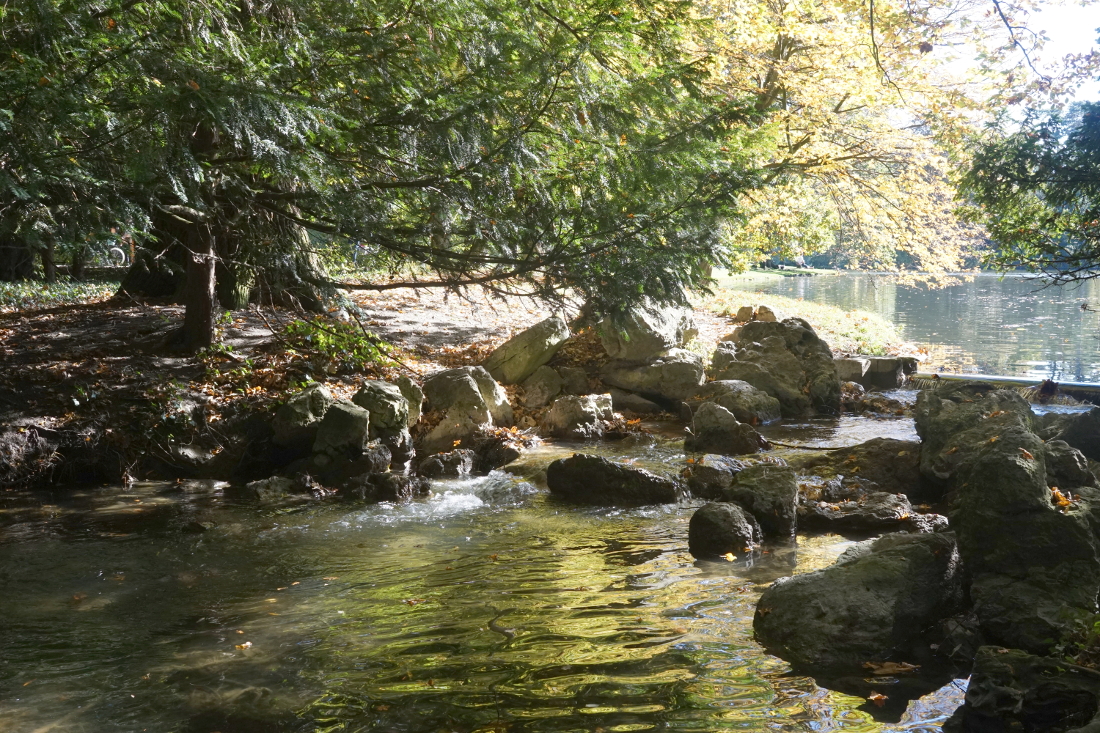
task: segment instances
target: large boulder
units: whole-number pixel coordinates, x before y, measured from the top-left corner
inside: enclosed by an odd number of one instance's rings
[[[601,379],[605,384],[649,397],[667,400],[683,400],[696,393],[706,379],[702,359],[698,354],[681,349],[670,349],[667,353],[645,364],[622,360],[612,360],[601,368]]]
[[[765,535],[783,538],[790,538],[796,530],[799,489],[795,469],[786,466],[763,463],[745,468],[736,474],[736,478],[724,492],[725,498],[744,507],[755,517]]]
[[[706,383],[691,397],[685,401],[685,406],[693,414],[703,403],[712,402],[729,410],[739,421],[753,425],[766,424],[780,419],[781,413],[779,401],[764,391],[756,388],[746,382],[738,380],[721,380]]]
[[[407,427],[412,428],[419,420],[423,404],[425,398],[423,390],[412,379],[403,375],[393,380],[403,395],[406,399],[408,407],[408,418]]]
[[[664,411],[661,405],[643,397],[619,388],[612,387],[607,391],[611,396],[613,409],[617,412],[627,411],[637,414],[657,414]]]
[[[1097,714],[1100,709],[1100,671],[1069,663],[1063,658],[1032,655],[1020,650],[994,646],[983,646],[978,649],[963,705],[959,707],[943,727],[944,733],[977,733],[1017,731],[1032,733],[1097,733],[1100,729],[1100,721]]]
[[[561,393],[566,394],[581,395],[590,393],[588,377],[587,372],[582,367],[576,367],[562,366],[557,369],[562,381]]]
[[[1044,439],[1060,439],[1079,451],[1090,460],[1100,461],[1100,408],[1093,408],[1087,412],[1065,413],[1048,413],[1042,416],[1037,431]]]
[[[367,380],[352,398],[352,402],[370,412],[370,438],[379,440],[390,450],[394,463],[395,470],[402,470],[412,457],[412,439],[408,428],[409,416],[409,402],[398,385],[376,380]]]
[[[717,454],[708,454],[693,460],[685,467],[683,474],[690,494],[695,497],[715,501],[726,499],[726,490],[732,486],[738,473],[746,468],[746,464],[738,460]]]
[[[614,418],[611,396],[607,394],[599,395],[592,394],[583,396],[571,395],[561,397],[554,401],[550,408],[543,417],[540,427],[545,434],[555,437],[569,439],[584,439],[597,438],[603,435],[607,422]]]
[[[910,501],[921,502],[937,498],[927,489],[920,470],[921,444],[916,441],[906,441],[889,438],[874,438],[864,443],[811,457],[801,463],[800,468],[817,473],[828,478],[838,476],[856,476],[865,481],[873,482],[881,491],[893,494],[904,494]]]
[[[429,478],[456,478],[468,475],[474,470],[477,455],[473,449],[460,449],[450,452],[433,454],[422,461],[416,470],[419,475]]]
[[[346,400],[338,400],[329,406],[318,426],[312,450],[315,457],[324,456],[332,460],[353,459],[362,454],[369,438],[370,412]],[[323,466],[326,462],[322,459],[319,463]]]
[[[818,337],[810,325],[801,319],[790,318],[780,322],[753,321],[740,328],[735,342],[720,342],[713,358],[712,367],[717,380],[741,380],[767,393],[778,399],[783,417],[802,417],[815,413],[834,415],[839,413],[841,400],[840,382],[829,345]]]
[[[750,425],[739,422],[729,410],[714,403],[704,403],[695,413],[684,447],[686,453],[715,453],[725,455],[742,455],[755,453],[770,448],[766,440]]]
[[[916,430],[921,439],[920,467],[922,473],[931,485],[937,485],[946,490],[953,486],[957,471],[972,462],[975,452],[991,438],[1010,428],[1031,430],[1033,415],[1030,406],[1016,391],[999,389],[989,383],[944,381],[933,390],[923,390],[918,396],[914,412]]]
[[[555,397],[562,392],[563,380],[559,373],[551,367],[543,365],[538,368],[528,377],[522,383],[524,391],[524,405],[529,408],[540,408],[548,404]]]
[[[321,384],[313,383],[288,399],[276,412],[271,426],[274,434],[273,442],[295,456],[308,455],[316,438],[318,426],[328,409],[335,401],[330,392]]]
[[[488,356],[483,365],[492,377],[503,384],[516,384],[528,378],[540,367],[546,364],[570,337],[569,327],[560,316],[553,316],[514,336],[496,349]]]
[[[857,669],[866,662],[905,658],[916,645],[920,645],[923,633],[958,610],[964,599],[962,569],[952,533],[886,535],[858,551],[844,554],[833,567],[779,580],[764,592],[758,603],[753,625],[756,637],[769,651],[798,667],[822,670]]]
[[[972,458],[960,473],[954,489],[950,519],[959,539],[960,552],[972,578],[971,597],[986,640],[1038,654],[1047,653],[1054,642],[1097,611],[1097,594],[1100,589],[1100,547],[1092,527],[1090,502],[1072,502],[1052,490],[1047,481],[1044,445],[1037,436],[1018,425],[1010,425],[968,451]]]
[[[547,469],[547,485],[552,495],[573,503],[592,505],[615,506],[634,506],[677,502],[681,491],[680,483],[675,480],[657,475],[645,470],[613,462],[601,457],[584,454],[575,454],[571,457],[554,461]]]
[[[684,345],[697,335],[691,309],[679,306],[661,306],[647,299],[623,313],[605,318],[600,322],[598,329],[601,341],[608,355],[613,359],[637,362],[646,362]]]
[[[721,557],[730,554],[738,557],[750,552],[758,546],[761,540],[761,530],[754,516],[736,504],[722,502],[707,504],[697,510],[689,520],[688,539],[689,550],[694,557]]]
[[[425,454],[448,451],[470,440],[486,428],[512,425],[513,413],[504,391],[483,367],[461,367],[440,372],[428,378],[424,384],[427,410],[441,416],[440,422],[421,440],[421,447]]]

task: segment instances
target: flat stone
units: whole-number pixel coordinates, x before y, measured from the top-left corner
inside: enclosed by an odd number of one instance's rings
[[[515,384],[523,381],[533,374],[535,370],[547,363],[570,337],[570,331],[565,321],[560,316],[553,316],[518,334],[493,351],[485,361],[483,366],[493,378],[504,384]]]

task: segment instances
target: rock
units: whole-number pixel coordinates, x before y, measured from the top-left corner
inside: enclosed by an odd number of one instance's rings
[[[1068,414],[1050,413],[1043,416],[1037,431],[1046,440],[1059,439],[1080,451],[1087,458],[1094,461],[1100,461],[1100,408],[1094,408],[1088,411]]]
[[[562,381],[562,394],[583,395],[591,392],[586,371],[582,368],[578,367],[559,367],[557,371],[561,377]]]
[[[573,503],[592,505],[615,506],[632,506],[673,503],[678,500],[681,488],[679,482],[644,470],[616,463],[601,457],[584,454],[575,454],[571,457],[554,461],[547,469],[547,485],[552,495]]]
[[[508,465],[521,457],[523,447],[520,441],[508,436],[498,434],[494,435],[482,436],[474,442],[475,459],[474,464],[474,471],[478,473],[487,473],[495,469]]]
[[[818,670],[859,669],[864,662],[904,658],[915,645],[921,645],[921,635],[941,619],[951,616],[961,606],[964,594],[961,565],[952,533],[887,535],[874,541],[867,550],[825,569],[776,581],[760,598],[754,620],[755,637],[771,652],[797,667]]]
[[[408,427],[409,417],[409,403],[398,385],[376,380],[367,380],[352,399],[354,403],[370,412],[370,439],[380,439],[391,452],[394,470],[403,471],[413,455],[413,446]]]
[[[754,321],[743,326],[736,343],[720,342],[711,363],[716,379],[743,381],[777,398],[783,417],[802,417],[815,413],[834,415],[840,411],[840,383],[830,349],[804,320],[790,318],[778,323]]]
[[[938,514],[918,514],[904,495],[875,491],[859,493],[859,498],[848,498],[831,501],[803,500],[798,507],[798,520],[801,527],[838,533],[863,535],[894,531],[907,531],[916,533],[942,531],[948,527],[947,519]]]
[[[421,462],[417,470],[418,474],[427,478],[455,478],[468,475],[473,471],[476,455],[472,449],[461,449],[449,452],[433,454]]]
[[[323,385],[315,383],[310,385],[290,398],[276,412],[272,424],[274,433],[273,442],[296,456],[308,454],[315,441],[318,425],[328,409],[335,401],[331,394]]]
[[[944,733],[979,733],[1007,731],[1022,731],[1038,733],[1068,733],[1100,730],[1096,723],[1097,711],[1100,706],[1100,674],[1097,670],[1068,663],[1062,658],[1032,655],[1020,650],[994,646],[984,646],[978,649],[964,702],[943,726]]]
[[[761,530],[753,516],[736,504],[722,502],[706,504],[695,512],[689,521],[688,536],[689,550],[694,557],[721,557],[730,554],[739,557],[749,553],[758,546],[761,540]]]
[[[1011,428],[1028,431],[1033,423],[1030,405],[1017,393],[1010,390],[1000,390],[987,383],[967,382],[940,383],[938,389],[920,391],[914,411],[916,429],[922,441],[921,470],[930,489],[938,489],[941,494],[954,487],[957,472],[973,460],[976,452],[992,438]]]
[[[393,381],[398,387],[406,399],[408,407],[408,421],[407,426],[411,429],[419,420],[424,400],[424,392],[420,387],[407,376],[400,376]]]
[[[726,408],[740,421],[755,426],[769,423],[780,419],[781,414],[779,401],[767,393],[754,387],[746,382],[737,380],[720,380],[704,384],[685,404],[692,413],[703,403],[712,402]]]
[[[535,370],[522,384],[525,393],[524,404],[529,408],[539,408],[545,406],[562,391],[563,380],[559,373],[552,368],[544,365]]]
[[[895,389],[905,385],[907,373],[905,369],[906,361],[903,357],[869,357],[867,370],[860,382],[869,389]]]
[[[1088,460],[1081,452],[1062,440],[1048,440],[1044,445],[1044,452],[1047,482],[1049,486],[1059,487],[1063,490],[1073,489],[1084,486],[1096,486],[1096,479],[1089,470]]]
[[[354,457],[343,456],[336,460],[325,453],[319,453],[290,465],[284,471],[290,474],[307,474],[315,477],[322,486],[331,488],[344,489],[357,483],[360,478],[371,474],[385,472],[393,463],[392,452],[378,441],[371,441],[364,446],[361,454]]]
[[[345,400],[338,400],[328,408],[318,426],[316,437],[313,446],[313,454],[320,454],[332,459],[352,459],[361,455],[369,437],[370,413],[365,409]]]
[[[787,538],[794,534],[796,527],[799,489],[794,468],[765,464],[757,464],[740,471],[732,483],[724,492],[725,500],[737,503],[749,511],[759,523],[764,535]]]
[[[503,384],[515,384],[523,381],[533,374],[538,368],[546,364],[569,338],[570,334],[568,326],[560,316],[552,316],[513,337],[492,352],[482,365],[492,377]]]
[[[771,448],[766,440],[750,425],[739,422],[729,410],[714,403],[704,403],[695,413],[684,447],[686,453],[716,453],[724,455],[741,455],[754,453]]]
[[[363,497],[372,501],[405,502],[420,497],[427,496],[430,492],[430,482],[425,478],[417,476],[409,476],[391,473],[382,473],[369,476],[365,483],[366,492]]]
[[[645,397],[653,396],[673,400],[682,400],[696,393],[706,379],[701,356],[681,349],[670,349],[666,354],[648,363],[642,364],[620,360],[609,361],[601,370],[601,378],[605,384],[640,394]]]
[[[561,397],[554,401],[549,410],[543,417],[540,427],[544,433],[556,437],[568,439],[587,439],[600,437],[604,433],[606,422],[614,418],[610,394],[577,396],[573,395]]]
[[[958,475],[949,518],[959,538],[959,549],[972,580],[971,594],[984,637],[990,642],[1041,654],[1047,653],[1052,643],[1079,623],[1097,612],[1097,593],[1100,588],[1100,547],[1091,526],[1088,506],[1054,506],[1044,466],[1044,443],[1021,425],[1012,425],[1000,430],[996,436],[968,449],[971,459]]]
[[[251,482],[246,485],[246,490],[252,494],[256,499],[262,502],[278,501],[293,493],[301,492],[300,482],[293,479],[280,476],[274,476],[269,478]]]
[[[769,307],[765,305],[758,305],[754,314],[754,320],[761,322],[776,322],[779,320],[775,312]]]
[[[869,359],[862,357],[850,357],[846,358],[835,359],[835,364],[837,368],[838,378],[843,382],[852,382],[858,384],[863,387],[863,379],[867,372],[869,365]]]
[[[376,438],[392,435],[408,429],[409,415],[409,402],[398,385],[376,380],[367,380],[353,397],[352,402],[370,413],[370,438]]]
[[[750,304],[739,308],[733,320],[738,323],[746,323],[753,320],[754,310]]]
[[[920,470],[921,443],[887,438],[875,438],[862,444],[811,458],[799,466],[808,471],[812,470],[828,478],[838,475],[855,476],[874,483],[878,490],[893,494],[904,494],[911,502],[922,502],[940,498],[927,488]]]
[[[622,314],[603,319],[599,325],[600,339],[608,355],[613,359],[631,362],[646,362],[663,355],[670,350],[680,348],[697,335],[690,308],[678,306],[662,306],[649,299],[645,300]]]
[[[688,491],[695,497],[714,501],[725,500],[725,492],[733,483],[738,473],[744,469],[747,465],[738,460],[715,454],[708,454],[685,467],[683,474],[686,479]]]
[[[469,442],[484,428],[510,425],[513,420],[513,414],[504,391],[482,367],[461,367],[440,372],[425,380],[426,407],[429,411],[442,413],[442,419],[422,440],[421,447],[426,454],[449,451],[464,442]]]
[[[612,400],[612,407],[614,411],[620,412],[627,411],[639,414],[657,414],[664,411],[660,405],[630,392],[613,387],[608,390]]]

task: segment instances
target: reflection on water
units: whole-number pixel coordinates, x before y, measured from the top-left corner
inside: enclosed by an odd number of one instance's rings
[[[144,485],[57,498],[4,493],[0,518],[0,731],[466,731],[719,731],[931,731],[960,702],[962,692],[952,685],[912,705],[900,724],[875,723],[863,699],[824,690],[762,651],[752,639],[751,620],[757,596],[776,577],[826,566],[851,543],[837,536],[802,537],[796,546],[778,546],[751,562],[700,562],[687,554],[685,529],[694,505],[623,510],[578,508],[557,504],[535,485],[549,460],[580,446],[546,446],[509,472],[466,481],[439,482],[429,500],[400,507],[315,503],[262,508],[238,499],[230,488],[218,484]],[[618,456],[666,472],[683,458],[672,440],[662,438],[619,445]]]
[[[1100,381],[1100,282],[1090,281],[1075,285],[1043,287],[1043,282],[1028,277],[981,274],[940,289],[918,284],[900,284],[895,276],[870,274],[844,274],[757,281],[745,285],[746,289],[833,305],[846,309],[861,309],[877,313],[900,326],[906,340],[939,347],[933,350],[946,366],[962,366],[965,371],[1067,381]]]

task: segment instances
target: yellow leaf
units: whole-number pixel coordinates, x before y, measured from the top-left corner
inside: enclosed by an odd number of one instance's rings
[[[252,647],[252,642],[247,641],[243,643],[235,645],[235,648],[239,650],[244,650]]]
[[[723,556],[727,561],[731,562],[735,560],[736,560],[736,556],[732,553],[728,552]]]

